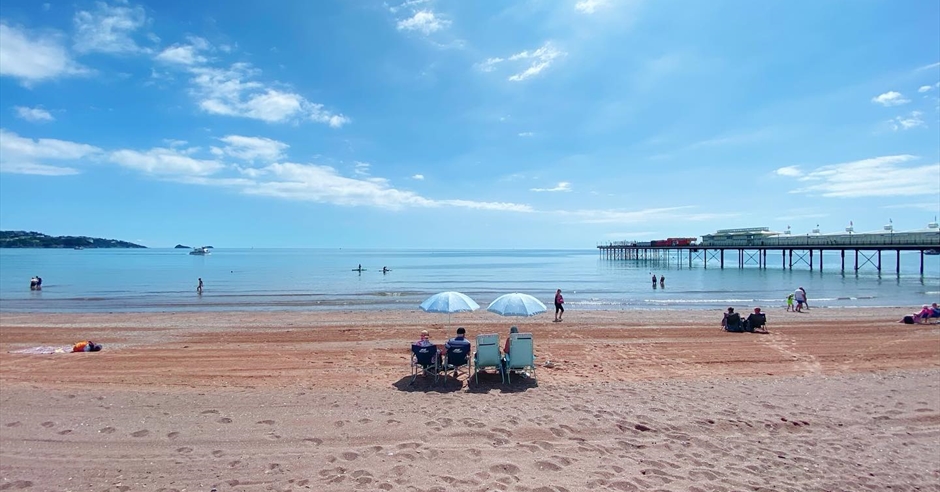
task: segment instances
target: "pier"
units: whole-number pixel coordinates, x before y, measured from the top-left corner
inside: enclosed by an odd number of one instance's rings
[[[883,256],[888,252],[888,261],[893,260],[896,274],[901,274],[901,252],[920,252],[920,275],[924,274],[924,255],[940,253],[940,230],[932,222],[922,231],[895,232],[885,225],[886,232],[858,233],[837,234],[819,234],[817,230],[806,236],[772,233],[766,228],[730,229],[703,236],[702,241],[689,244],[677,244],[679,241],[665,240],[644,242],[622,241],[598,245],[599,254],[603,259],[642,262],[674,262],[679,268],[686,262],[691,269],[694,261],[699,259],[706,270],[711,265],[724,269],[726,265],[739,267],[754,266],[765,269],[775,265],[792,270],[795,265],[806,265],[811,272],[817,267],[820,272],[824,270],[823,252],[839,251],[841,260],[838,268],[844,273],[846,269],[846,256],[850,257],[848,265],[856,271],[869,265],[882,272]]]

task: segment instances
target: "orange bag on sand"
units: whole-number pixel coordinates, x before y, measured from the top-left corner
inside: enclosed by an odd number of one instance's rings
[[[91,341],[83,341],[75,344],[72,349],[72,352],[87,352],[100,351],[102,347],[100,344],[97,344]]]

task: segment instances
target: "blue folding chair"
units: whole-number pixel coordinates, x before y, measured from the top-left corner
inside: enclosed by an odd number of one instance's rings
[[[439,362],[438,351],[436,345],[430,345],[412,344],[412,351],[411,363],[412,379],[410,384],[413,384],[419,374],[426,376],[433,372],[435,384],[437,381],[440,368]]]
[[[453,377],[457,380],[461,368],[466,369],[466,373],[469,378],[470,360],[469,355],[471,347],[468,341],[466,345],[460,344],[461,345],[448,346],[441,371],[446,379],[449,372],[453,370]]]

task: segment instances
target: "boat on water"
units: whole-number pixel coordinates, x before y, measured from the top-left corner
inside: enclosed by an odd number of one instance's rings
[[[929,255],[940,255],[940,249],[929,249],[924,251],[924,254]]]
[[[195,247],[188,253],[191,255],[209,255],[210,251],[209,247],[208,247],[202,246],[204,247]]]

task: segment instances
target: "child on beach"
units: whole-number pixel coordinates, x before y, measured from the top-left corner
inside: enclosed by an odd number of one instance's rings
[[[564,300],[561,291],[562,290],[557,288],[554,301],[555,309],[555,322],[561,322],[564,311],[564,306],[563,308]]]
[[[787,307],[786,311],[794,311],[794,294],[792,293],[787,296],[786,301]]]

